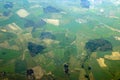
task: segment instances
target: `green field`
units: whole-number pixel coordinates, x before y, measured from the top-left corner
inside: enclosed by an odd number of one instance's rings
[[[115,0],[111,0],[111,2],[103,0],[103,4],[96,3],[94,10],[91,8],[87,9],[81,7],[79,0],[71,1],[65,0],[67,1],[51,0],[52,1],[46,0],[40,0],[36,1],[32,0],[24,0],[18,1],[14,0],[8,1],[10,0],[0,0],[0,72],[5,72],[7,75],[1,77],[1,73],[0,74],[0,80],[26,80],[26,73],[27,69],[31,69],[39,65],[42,69],[44,74],[40,80],[53,80],[54,77],[57,80],[120,80],[120,60],[113,60],[107,59],[103,57],[106,55],[112,55],[112,52],[118,52],[120,55],[120,4],[116,6],[113,2]],[[102,39],[106,40],[110,42],[112,46],[112,51],[101,51],[99,46],[94,52],[88,52],[85,47],[87,42],[91,40],[95,40],[96,39]],[[43,51],[37,51],[35,48],[40,49],[39,47],[34,47],[30,49],[35,49],[30,51],[28,47],[29,42],[33,43],[39,46],[39,45],[44,46]],[[57,13],[55,12],[45,12],[44,10],[47,6],[51,6],[61,11]],[[27,16],[23,17],[17,14],[17,10],[24,9],[28,14]],[[101,67],[96,59],[103,58],[104,62],[108,67]],[[64,66],[65,62],[69,64],[69,77],[64,71]],[[13,8],[6,8],[4,7],[7,2],[13,2]],[[2,14],[6,11],[10,11],[10,16],[5,16]],[[102,8],[105,12],[99,12]],[[45,21],[45,19],[51,19],[51,21]],[[58,20],[59,25],[56,25],[57,21],[54,20]],[[91,79],[87,79],[86,74]],[[32,56],[32,51],[35,55],[36,56]],[[21,12],[22,16],[26,14]],[[92,68],[89,71],[88,67]],[[40,20],[44,20],[41,23]],[[37,52],[35,53],[33,51]]]

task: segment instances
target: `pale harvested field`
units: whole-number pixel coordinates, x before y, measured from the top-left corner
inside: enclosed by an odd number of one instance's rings
[[[120,32],[120,30],[109,26],[107,24],[105,27],[111,30],[116,32]]]
[[[2,30],[0,31],[7,32],[7,30],[5,29],[0,29]]]
[[[29,7],[33,9],[35,8],[39,8],[43,6],[40,5],[36,5]]]
[[[19,50],[19,47],[16,45],[10,46],[8,42],[6,41],[2,42],[4,43],[0,43],[0,47],[9,49],[18,50]]]
[[[8,26],[11,30],[16,31],[21,31],[22,30],[19,26],[14,23],[10,23],[12,24],[8,24]]]
[[[59,26],[60,23],[58,19],[45,19],[43,20],[50,24],[52,24],[56,26]]]
[[[100,67],[107,67],[107,65],[105,63],[104,58],[99,58],[98,60],[97,58],[98,65],[99,63]]]
[[[60,42],[55,40],[49,39],[45,39],[42,41],[48,45],[52,44],[53,43],[58,44]]]
[[[105,55],[104,58],[111,60],[120,60],[120,53],[118,52],[112,52],[112,55]]]
[[[120,37],[117,36],[113,37],[117,40],[120,40]]]
[[[19,17],[24,18],[28,16],[29,14],[25,9],[21,9],[16,12]]]
[[[33,68],[35,79],[39,80],[43,77],[44,73],[44,72],[40,66],[37,66]]]

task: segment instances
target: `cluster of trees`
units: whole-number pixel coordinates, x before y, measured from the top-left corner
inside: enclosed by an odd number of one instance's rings
[[[4,4],[4,8],[8,9],[9,8],[13,8],[13,2],[7,2]]]
[[[25,25],[24,23],[24,27],[41,27],[47,24],[46,23],[43,19],[41,19],[37,22],[32,21],[34,20],[26,20]]]
[[[44,46],[40,45],[30,42],[28,42],[28,49],[32,57],[33,56],[34,56],[43,51],[45,48]]]
[[[112,44],[108,41],[104,39],[93,39],[95,40],[91,40],[86,43],[85,48],[86,50],[91,52],[100,51],[111,51],[112,49]]]
[[[89,8],[90,6],[90,2],[87,0],[81,0],[81,6],[84,8]]]
[[[55,39],[55,36],[50,32],[43,32],[40,34],[40,38],[43,39]]]
[[[44,8],[43,9],[44,13],[59,13],[60,11],[61,10],[54,8],[56,7],[48,6]]]
[[[13,2],[6,2],[3,6],[3,8],[6,10],[2,13],[4,17],[5,15],[6,17],[10,15],[12,11],[10,10],[12,9],[14,5]]]

